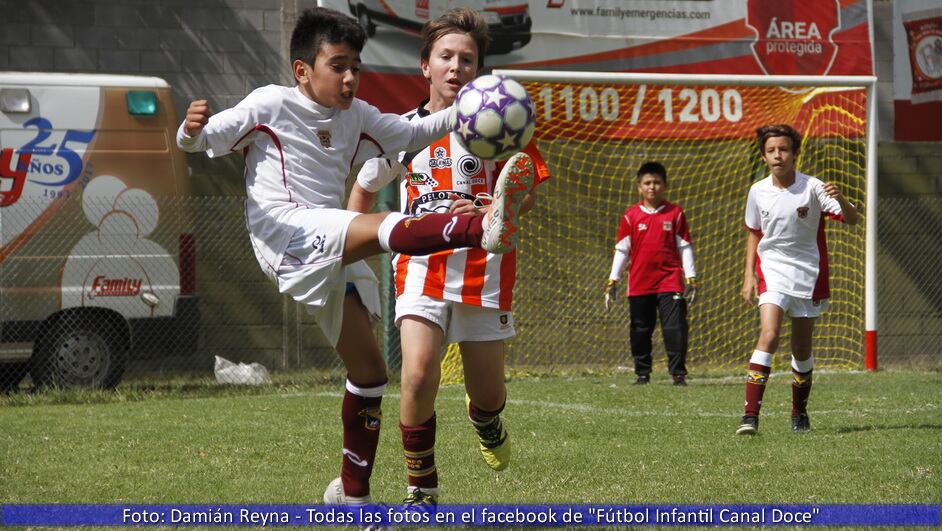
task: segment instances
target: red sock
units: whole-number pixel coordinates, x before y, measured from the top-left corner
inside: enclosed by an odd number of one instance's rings
[[[369,481],[374,464],[382,416],[381,407],[382,395],[385,389],[386,381],[361,386],[348,380],[342,406],[343,434],[343,456],[341,475],[345,496],[361,497],[369,495]]]
[[[772,367],[762,365],[757,363],[750,363],[749,365],[746,383],[746,387],[745,416],[758,416],[761,407],[762,399],[769,376]]]
[[[793,402],[791,415],[794,416],[807,413],[807,404],[812,385],[813,375],[813,369],[805,373],[801,373],[793,369],[792,396]]]
[[[410,255],[426,255],[442,250],[466,247],[479,247],[483,233],[482,216],[466,214],[427,214],[417,217],[404,218],[394,225],[390,233],[388,243],[390,250]]]
[[[411,427],[400,424],[409,486],[424,489],[434,489],[438,487],[438,480],[437,471],[434,459],[434,451],[436,431],[436,417],[434,413],[432,417],[419,426]]]

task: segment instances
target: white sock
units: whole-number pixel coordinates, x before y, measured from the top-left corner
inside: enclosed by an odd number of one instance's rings
[[[768,367],[772,367],[772,354],[770,353],[758,350],[754,350],[754,351],[750,359],[750,364],[756,364]]]
[[[803,374],[808,372],[812,370],[814,366],[814,357],[812,354],[807,360],[801,361],[797,360],[793,355],[792,358],[792,368],[799,373]]]
[[[395,212],[391,212],[381,223],[378,230],[378,242],[381,247],[388,252],[393,252],[389,244],[389,240],[392,230],[400,221],[409,217],[408,215]]]

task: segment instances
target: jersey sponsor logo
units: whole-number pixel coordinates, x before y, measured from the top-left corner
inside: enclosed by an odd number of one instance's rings
[[[321,144],[325,148],[331,148],[331,134],[330,130],[323,130],[317,129],[317,136]]]
[[[762,218],[768,218],[769,216],[769,212],[765,210],[761,210],[760,213]]]
[[[358,415],[364,418],[364,425],[366,429],[373,431],[377,430],[380,428],[382,416],[382,412],[380,408],[375,407],[373,408],[366,408],[359,411]]]
[[[673,225],[672,221],[664,221],[666,222],[662,222],[662,229],[665,231],[672,231],[673,227]]]
[[[647,226],[646,223],[639,223],[638,226],[638,230],[641,231],[645,231],[647,230]]]
[[[467,199],[472,201],[476,198],[468,193],[451,190],[440,190],[423,194],[413,200],[410,204],[410,212],[417,216],[429,213],[447,213],[456,199]]]
[[[470,178],[474,177],[482,170],[483,164],[480,159],[472,155],[463,155],[458,160],[457,168],[460,175],[465,178]],[[483,179],[481,179],[481,180],[483,184]]]
[[[428,160],[430,169],[441,168],[448,168],[452,167],[452,158],[447,156],[446,150],[442,147],[437,147],[434,151],[434,156]]]
[[[439,185],[438,181],[426,173],[418,172],[410,172],[408,175],[408,182],[410,186],[418,187],[421,186],[430,186],[434,187]]]
[[[89,298],[92,299],[98,297],[129,297],[138,295],[141,291],[142,279],[132,278],[124,278],[112,279],[102,275],[98,275],[93,281],[89,293]]]
[[[798,207],[797,210],[797,214],[800,219],[803,219],[807,217],[809,211],[809,207]]]
[[[354,452],[346,448],[343,448],[342,453],[354,464],[361,467],[368,467],[369,463],[364,459],[363,459]]]

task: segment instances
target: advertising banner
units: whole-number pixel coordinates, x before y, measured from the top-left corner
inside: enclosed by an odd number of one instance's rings
[[[320,4],[355,16],[370,36],[363,53],[364,73],[359,95],[386,110],[402,112],[413,108],[428,90],[419,72],[420,26],[451,8],[465,6],[481,11],[490,25],[493,43],[485,59],[486,68],[619,72],[653,72],[722,74],[809,75],[872,75],[873,68],[867,0],[712,0],[372,0],[319,0]]]
[[[942,118],[942,8],[937,0],[898,0],[894,5],[893,29],[894,39],[894,89],[895,139],[906,141],[942,141],[942,131],[936,126]]]

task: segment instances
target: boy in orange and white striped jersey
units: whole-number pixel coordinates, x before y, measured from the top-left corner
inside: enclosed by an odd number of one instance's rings
[[[445,341],[459,344],[463,361],[469,418],[479,434],[481,454],[492,469],[501,470],[508,465],[510,454],[509,438],[500,418],[507,397],[504,382],[504,340],[515,335],[511,310],[517,257],[515,252],[499,255],[472,248],[460,248],[421,257],[395,253],[396,320],[401,332],[403,360],[400,423],[408,473],[408,505],[436,504],[439,490],[434,454],[436,424],[435,401],[441,377],[440,357]],[[421,150],[402,153],[397,162],[379,158],[367,162],[361,170],[347,206],[352,210],[368,212],[376,192],[394,179],[401,179],[402,212],[418,216],[427,213],[472,213],[483,215],[502,164],[480,159],[466,151],[451,133]],[[422,32],[421,69],[430,83],[430,97],[405,116],[414,121],[452,105],[461,87],[478,75],[489,39],[486,21],[472,9],[458,8],[425,25]],[[550,176],[544,162],[532,143],[525,151],[534,162],[537,183]],[[535,190],[522,201],[521,212],[530,209],[536,201]]]

